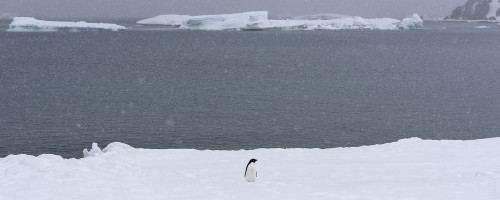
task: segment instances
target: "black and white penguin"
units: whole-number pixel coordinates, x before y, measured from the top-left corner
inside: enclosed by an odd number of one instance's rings
[[[258,160],[253,158],[248,162],[248,163],[246,167],[245,174],[244,176],[247,182],[255,182],[257,177],[256,164],[254,163]]]

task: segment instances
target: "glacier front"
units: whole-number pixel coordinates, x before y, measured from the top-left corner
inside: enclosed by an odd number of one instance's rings
[[[195,16],[183,15],[162,15],[155,17],[142,20],[137,22],[138,24],[157,25],[165,25],[177,27],[181,29],[196,30],[331,30],[354,29],[383,30],[398,30],[402,20],[388,18],[372,19],[366,19],[359,17],[343,16],[339,15],[323,17],[323,15],[315,15],[282,20],[274,20],[268,19],[268,11],[254,11],[234,14],[208,15]],[[417,26],[404,26],[410,29],[423,27],[423,22]]]
[[[104,23],[89,23],[81,21],[77,22],[52,21],[39,20],[31,17],[14,17],[13,21],[11,22],[7,31],[20,32],[43,31],[75,31],[98,30],[106,30],[115,31],[122,30],[126,29],[126,27],[114,24]]]

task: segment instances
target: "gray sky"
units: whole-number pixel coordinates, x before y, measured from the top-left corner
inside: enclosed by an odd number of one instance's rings
[[[270,11],[270,16],[291,16],[322,13],[335,13],[349,15],[355,15],[368,18],[379,17],[385,17],[400,18],[408,16],[415,12],[430,18],[443,17],[450,14],[455,7],[463,4],[468,0],[0,0],[0,13],[15,13],[21,16],[71,17],[122,17],[145,18],[163,14],[187,14],[191,15],[204,14],[212,14],[233,13],[246,11],[265,10]]]

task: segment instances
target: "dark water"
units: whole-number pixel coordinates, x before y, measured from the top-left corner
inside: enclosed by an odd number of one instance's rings
[[[500,28],[493,24],[491,29],[473,29],[469,23],[430,23],[423,31],[280,31],[247,32],[227,31],[176,31],[130,25],[132,30],[119,32],[23,33],[0,32],[0,156],[23,153],[34,154],[51,153],[69,157],[81,157],[81,150],[96,142],[104,146],[109,142],[118,141],[145,148],[245,149],[279,147],[321,148],[355,146],[392,142],[402,138],[415,137],[430,139],[474,139],[500,136]],[[0,28],[5,29],[8,23],[0,23]]]

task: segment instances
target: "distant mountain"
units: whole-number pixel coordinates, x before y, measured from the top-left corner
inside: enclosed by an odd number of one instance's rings
[[[13,19],[13,18],[18,16],[17,14],[13,13],[0,13],[0,19]]]
[[[448,16],[444,19],[463,20],[496,20],[498,15],[500,17],[500,0],[468,0],[464,6],[460,6],[453,10],[451,15]]]

